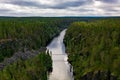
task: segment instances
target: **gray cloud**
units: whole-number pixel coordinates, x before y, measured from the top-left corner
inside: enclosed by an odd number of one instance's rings
[[[12,10],[6,9],[0,9],[0,13],[7,13],[11,11]]]
[[[95,10],[91,9],[82,8],[78,9],[69,9],[69,10],[74,11],[77,12],[75,11],[80,12],[93,12]]]
[[[40,3],[32,1],[28,1],[22,0],[21,1],[17,0],[10,0],[12,1],[8,1],[4,3],[15,5],[22,6],[33,7],[31,6],[36,7],[43,7],[45,6],[40,4]]]
[[[26,6],[31,7],[29,6],[33,7],[44,8],[45,9],[46,8],[59,9],[64,9],[70,7],[75,7],[82,6],[87,4],[92,3],[92,0],[81,0],[71,1],[63,2],[57,1],[57,4],[53,5],[49,5],[43,4],[33,1],[29,1],[21,0],[22,1],[17,0],[13,0],[11,1],[10,1],[4,3],[11,4],[21,6]]]
[[[107,12],[120,12],[119,10],[112,8],[105,8],[104,10]]]
[[[24,16],[22,15],[27,16],[31,16],[29,15],[34,16],[61,16],[59,15],[66,16],[70,15],[72,16],[76,15],[78,16],[93,15],[91,16],[98,15],[120,15],[120,1],[118,0],[48,0],[50,1],[46,0],[42,1],[44,0],[0,0],[0,16],[2,15],[6,16],[7,15]]]
[[[118,0],[97,0],[95,1],[99,1],[107,3],[118,3]]]
[[[10,4],[22,6],[38,6],[40,5],[36,2],[26,1],[10,1],[12,2],[7,2]]]
[[[64,9],[70,7],[76,7],[85,5],[91,3],[92,0],[86,0],[88,1],[84,0],[80,0],[76,1],[72,1],[61,3],[50,8],[60,9]]]

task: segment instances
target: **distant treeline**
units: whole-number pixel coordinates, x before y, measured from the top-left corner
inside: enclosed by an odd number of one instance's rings
[[[75,80],[119,80],[120,78],[120,18],[109,18],[107,19],[99,20],[91,22],[75,22],[71,24],[66,33],[64,40],[64,42],[66,46],[66,52],[67,52],[69,57],[69,61],[73,66],[73,71]]]

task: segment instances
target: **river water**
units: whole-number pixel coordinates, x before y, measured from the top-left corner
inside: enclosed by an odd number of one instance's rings
[[[51,43],[47,46],[47,49],[50,49],[48,50],[52,52],[53,67],[53,71],[49,76],[49,80],[73,80],[72,73],[72,71],[70,69],[70,65],[67,61],[67,54],[65,52],[65,45],[63,43],[64,36],[66,31],[66,29],[62,31],[59,36],[54,38]]]

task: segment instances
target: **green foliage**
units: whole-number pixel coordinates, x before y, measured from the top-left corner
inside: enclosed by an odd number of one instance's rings
[[[95,76],[95,75],[99,74],[98,79],[99,77],[101,78],[97,80],[108,80],[112,77],[109,76],[120,78],[120,67],[119,69],[120,63],[120,22],[119,24],[120,19],[118,18],[110,18],[112,19],[107,19],[90,22],[76,22],[72,23],[70,27],[68,29],[65,36],[64,42],[67,48],[66,49],[67,53],[68,51],[69,58],[69,62],[73,65],[74,71],[75,80],[85,80],[82,78],[86,76],[84,75],[90,75],[91,77],[90,79],[92,80]],[[92,75],[89,74],[92,73]],[[116,80],[115,78],[114,80]]]
[[[0,62],[4,60],[5,57],[9,57],[13,55],[15,52],[20,51],[30,50],[34,49],[34,50],[38,49],[42,47],[44,47],[50,42],[52,38],[58,34],[59,34],[60,30],[62,29],[72,21],[70,18],[70,20],[66,18],[34,18],[30,17],[32,18],[0,18]]]
[[[47,73],[51,72],[52,70],[52,64],[51,55],[50,57],[49,53],[48,53],[42,52],[44,53],[41,53],[37,56],[31,59],[25,60],[27,61],[20,60],[14,63],[13,64],[6,67],[1,71],[0,72],[0,80],[47,80]]]
[[[4,17],[0,17],[0,62],[2,62],[5,58],[10,57],[16,52],[23,51],[23,52],[29,50],[29,51],[34,50],[36,50],[42,47],[46,47],[53,37],[54,37],[59,34],[60,31],[65,28],[70,23],[76,20],[78,20],[78,18],[45,18],[29,17],[31,18],[26,17],[20,18]],[[50,56],[48,52],[47,53],[47,54],[42,53],[36,57],[32,59],[30,59],[26,61],[20,60],[6,67],[1,71],[0,72],[0,80],[47,80],[47,73],[52,71],[52,61]]]

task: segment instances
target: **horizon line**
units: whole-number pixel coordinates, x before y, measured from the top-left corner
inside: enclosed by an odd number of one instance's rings
[[[107,15],[109,16],[0,16],[0,18],[3,17],[17,17],[15,18],[19,17],[17,18],[22,17],[44,17],[42,18],[47,17],[120,17],[120,16],[111,16]]]

